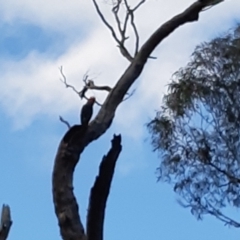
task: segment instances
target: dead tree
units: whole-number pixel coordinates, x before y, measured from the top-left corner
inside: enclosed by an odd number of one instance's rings
[[[78,210],[78,204],[73,192],[73,173],[81,154],[84,150],[92,141],[96,140],[107,131],[113,121],[116,109],[126,96],[130,88],[142,72],[153,51],[166,37],[183,24],[190,22],[198,21],[200,12],[205,9],[222,1],[204,0],[200,0],[195,2],[184,11],[171,19],[158,28],[139,49],[139,35],[135,24],[134,13],[146,0],[141,0],[133,9],[129,4],[127,0],[118,0],[112,1],[112,9],[117,25],[120,38],[118,38],[115,30],[108,22],[102,13],[96,0],[92,0],[96,10],[102,21],[110,31],[114,39],[117,43],[121,54],[129,61],[129,65],[120,78],[112,88],[106,86],[101,89],[96,87],[93,82],[88,82],[83,90],[79,92],[73,89],[83,98],[88,88],[94,88],[100,90],[105,90],[109,92],[97,115],[87,128],[77,125],[70,127],[60,142],[55,161],[52,179],[53,200],[62,238],[65,240],[103,240],[103,224],[105,207],[110,187],[116,161],[121,150],[121,136],[114,136],[111,149],[103,159],[100,166],[99,174],[91,191],[88,211],[86,232],[81,221]],[[127,26],[131,26],[135,37],[135,49],[132,55],[125,45]],[[126,11],[125,19],[120,20],[119,11],[122,6]],[[65,82],[67,88],[69,85]]]
[[[0,229],[0,240],[6,240],[8,236],[12,223],[11,216],[10,207],[7,205],[3,205],[2,208],[1,216]]]

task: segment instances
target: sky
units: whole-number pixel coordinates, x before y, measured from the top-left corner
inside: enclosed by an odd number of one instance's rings
[[[1,167],[0,172],[0,204],[9,204],[12,212],[13,223],[8,240],[23,239],[47,239],[56,240],[61,239],[53,207],[51,191],[51,176],[55,154],[59,143],[67,128],[59,119],[59,114],[72,124],[78,123],[80,110],[84,102],[72,91],[66,88],[60,80],[61,76],[59,70],[61,65],[68,82],[80,90],[83,85],[83,77],[86,72],[99,85],[114,85],[128,65],[127,60],[122,57],[109,31],[100,20],[91,1],[75,0],[48,0],[47,4],[40,0],[31,1],[27,0],[0,0],[0,69],[1,73],[0,88],[0,150]],[[197,221],[187,209],[182,208],[177,202],[178,197],[173,191],[173,186],[157,181],[156,169],[160,163],[157,153],[153,153],[146,125],[153,117],[161,105],[161,99],[171,78],[172,74],[187,63],[196,45],[213,38],[233,27],[239,20],[240,0],[227,0],[211,9],[201,13],[199,21],[182,26],[162,42],[152,55],[158,58],[154,60],[149,60],[141,76],[130,90],[135,90],[134,95],[119,106],[113,124],[106,134],[89,146],[83,153],[74,175],[74,191],[79,203],[81,219],[85,223],[90,189],[94,182],[102,156],[108,152],[113,134],[122,134],[123,150],[118,160],[109,198],[107,204],[104,233],[105,239],[134,239],[138,240],[153,239],[176,240],[232,240],[239,239],[239,230],[232,227],[227,227],[213,217],[206,216],[203,221]],[[194,1],[188,0],[177,1],[149,0],[139,9],[135,17],[140,36],[140,46],[157,27],[190,5]],[[109,22],[114,23],[109,6],[106,1],[98,0],[99,4]],[[89,90],[88,96],[95,96],[99,102],[103,102],[107,94]],[[238,219],[239,209],[228,209],[227,213]],[[134,36],[129,32],[128,48],[132,51]],[[98,113],[99,107],[95,105],[94,114]],[[130,1],[131,5],[137,1]]]

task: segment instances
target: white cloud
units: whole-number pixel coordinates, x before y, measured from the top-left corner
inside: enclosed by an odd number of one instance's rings
[[[14,120],[15,127],[19,128],[27,126],[38,114],[44,114],[52,116],[68,113],[70,111],[78,110],[80,104],[72,91],[66,90],[63,84],[59,81],[60,75],[58,67],[64,64],[64,72],[69,82],[81,89],[82,81],[82,77],[86,70],[91,69],[98,71],[104,69],[107,64],[112,71],[108,73],[104,80],[105,74],[95,81],[101,81],[105,84],[113,85],[119,71],[119,65],[115,63],[119,57],[114,47],[107,51],[107,46],[112,44],[110,38],[106,41],[101,31],[95,31],[86,41],[73,47],[64,55],[55,60],[49,60],[46,55],[41,55],[35,52],[28,55],[23,61],[1,62],[2,80],[4,83],[0,90],[0,100],[6,111]],[[106,62],[111,59],[110,63]]]
[[[20,61],[2,61],[0,66],[2,82],[0,90],[0,103],[8,115],[12,117],[15,128],[23,128],[29,125],[40,113],[50,117],[55,117],[60,114],[65,115],[75,111],[78,115],[80,103],[72,91],[66,90],[59,80],[60,75],[58,68],[62,65],[69,82],[81,90],[83,74],[90,69],[90,76],[97,76],[94,83],[113,86],[124,71],[128,64],[126,60],[122,58],[110,33],[99,19],[90,1],[75,0],[70,2],[62,0],[50,0],[44,7],[41,0],[32,1],[22,0],[16,1],[10,0],[2,3],[0,12],[4,17],[5,22],[23,18],[40,26],[68,33],[67,29],[79,28],[85,22],[85,29],[90,24],[88,36],[80,42],[65,50],[64,54],[55,59],[50,59],[47,54],[42,55],[35,52],[30,53],[26,58]],[[141,77],[135,85],[137,91],[129,101],[122,103],[117,113],[115,124],[123,133],[134,138],[141,138],[143,125],[160,105],[163,92],[173,72],[186,63],[196,44],[202,41],[220,33],[230,27],[234,17],[238,14],[236,9],[240,9],[240,2],[236,1],[229,1],[201,14],[201,21],[187,24],[168,37],[157,49],[153,54],[159,59],[149,61]],[[167,1],[147,1],[136,15],[138,29],[143,41],[162,23],[188,6],[192,1],[185,0],[176,4],[175,0]],[[105,93],[89,92],[96,95],[100,102],[104,100]],[[108,5],[103,5],[103,9],[107,9]],[[110,12],[106,14],[110,19]]]
[[[24,20],[30,23],[36,24],[41,26],[44,28],[51,28],[59,30],[59,31],[74,28],[81,26],[85,21],[89,21],[90,25],[94,23],[91,18],[90,14],[89,14],[92,10],[91,2],[89,1],[74,0],[70,1],[62,0],[49,0],[48,2],[44,2],[40,0],[30,1],[32,0],[17,0],[19,1],[11,0],[6,1],[1,1],[1,8],[0,12],[3,19],[3,21],[10,22],[20,19]]]

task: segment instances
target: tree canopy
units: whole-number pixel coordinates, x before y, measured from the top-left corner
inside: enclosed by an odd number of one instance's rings
[[[173,184],[175,192],[181,196],[180,204],[185,207],[190,207],[192,214],[201,219],[204,214],[211,214],[227,224],[240,228],[240,223],[223,213],[223,208],[229,206],[240,207],[240,97],[240,24],[235,28],[209,42],[205,42],[196,47],[189,63],[174,74],[171,82],[168,86],[168,90],[163,99],[163,104],[156,116],[147,126],[151,134],[153,148],[159,152],[161,161],[158,169],[159,179]]]

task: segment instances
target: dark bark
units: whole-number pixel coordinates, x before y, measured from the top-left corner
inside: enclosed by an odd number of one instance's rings
[[[10,211],[10,207],[7,205],[3,205],[2,208],[1,216],[0,229],[0,240],[6,240],[8,236],[10,229],[12,225],[11,215]]]
[[[109,94],[96,117],[87,129],[83,129],[80,127],[76,127],[70,128],[64,137],[59,146],[55,161],[53,173],[53,197],[55,208],[55,210],[60,228],[61,234],[64,240],[80,240],[85,239],[84,229],[78,213],[78,205],[73,193],[73,174],[75,167],[79,160],[80,155],[86,146],[91,142],[104,134],[111,124],[118,106],[122,101],[125,95],[134,82],[140,75],[150,55],[157,45],[178,27],[188,22],[197,21],[200,11],[206,6],[202,3],[196,2],[183,12],[170,20],[157,29],[144,44],[129,66]],[[89,228],[87,232],[92,232]]]
[[[88,212],[87,221],[87,234],[88,240],[103,240],[103,227],[106,203],[109,193],[113,176],[116,163],[117,160],[122,148],[121,143],[121,135],[117,136],[114,135],[112,142],[112,146],[110,150],[106,156],[104,156],[100,165],[99,174],[96,179],[94,185],[91,190]]]
[[[85,235],[83,225],[82,225],[78,211],[79,208],[75,197],[73,191],[73,173],[76,165],[79,160],[80,152],[79,146],[87,130],[80,125],[75,125],[67,131],[60,144],[58,150],[55,160],[54,166],[52,183],[53,185],[53,199],[55,208],[55,212],[57,216],[60,229],[61,235],[64,240],[80,240],[85,239]]]

